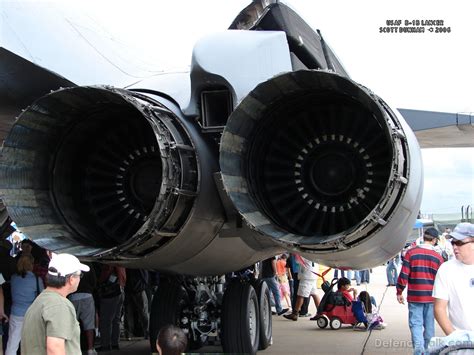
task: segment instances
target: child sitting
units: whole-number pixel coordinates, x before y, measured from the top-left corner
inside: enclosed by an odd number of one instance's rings
[[[344,277],[343,277],[338,280],[337,284],[338,288],[338,291],[341,292],[344,297],[351,303],[357,296],[357,290],[353,288],[351,288],[351,282],[348,278]],[[352,296],[351,294],[352,291]]]
[[[367,329],[384,329],[388,324],[384,323],[382,318],[379,314],[376,306],[375,299],[366,291],[362,291],[358,298],[363,304],[365,309],[366,315],[368,322]]]

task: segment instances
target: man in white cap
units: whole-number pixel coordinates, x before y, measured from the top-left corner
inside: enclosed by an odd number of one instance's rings
[[[443,263],[439,269],[434,283],[433,296],[435,298],[434,309],[435,317],[438,323],[447,336],[456,330],[461,330],[474,331],[474,224],[468,223],[460,223],[455,228],[448,236],[453,247],[455,258]]]
[[[26,312],[23,325],[21,341],[22,354],[48,355],[59,354],[81,354],[80,343],[80,331],[79,324],[76,319],[76,314],[74,306],[66,297],[77,290],[82,272],[89,272],[89,267],[81,263],[75,256],[68,254],[54,254],[49,264],[46,279],[47,288],[38,296]]]

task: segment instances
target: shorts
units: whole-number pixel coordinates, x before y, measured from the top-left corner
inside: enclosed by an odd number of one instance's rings
[[[93,296],[92,298],[92,294],[90,297],[78,299],[79,300],[71,300],[76,310],[76,316],[78,320],[82,322],[83,330],[90,330],[95,329],[95,306]]]
[[[286,295],[290,295],[290,290],[288,282],[284,283],[279,283],[280,296],[281,295],[283,297]]]
[[[314,280],[300,280],[300,281],[297,293],[298,296],[307,297],[311,295],[315,295],[317,294],[316,281]]]

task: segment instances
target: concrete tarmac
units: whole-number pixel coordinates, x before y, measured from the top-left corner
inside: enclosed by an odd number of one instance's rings
[[[373,269],[370,275],[370,283],[366,285],[355,286],[359,292],[365,290],[375,297],[382,317],[388,325],[385,329],[368,332],[363,329],[355,330],[349,325],[343,325],[341,329],[335,331],[330,328],[319,329],[315,321],[311,321],[307,318],[301,318],[297,321],[293,321],[277,316],[273,316],[273,344],[265,350],[258,352],[263,355],[284,354],[362,354],[367,355],[396,354],[412,354],[410,332],[408,326],[408,310],[407,305],[401,305],[397,302],[395,287],[386,287],[387,282],[384,265]],[[142,340],[120,342],[121,351],[114,351],[114,354],[129,354],[140,355],[150,354],[148,341]],[[222,353],[222,348],[217,346],[207,346],[193,353]],[[443,336],[441,329],[436,325],[436,336]],[[310,313],[315,314],[315,307],[311,300]],[[319,290],[321,297],[324,291]]]

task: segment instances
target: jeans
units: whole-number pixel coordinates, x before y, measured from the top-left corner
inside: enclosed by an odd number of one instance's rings
[[[149,323],[148,300],[145,290],[133,293],[125,293],[124,312],[125,315],[124,320],[124,328],[126,332],[128,337],[130,337],[133,335],[138,335],[135,333],[137,326],[137,322],[139,323],[143,332],[143,334],[147,339],[148,335]]]
[[[77,320],[81,322],[83,330],[95,330],[95,317],[96,315],[94,299],[91,293],[75,293],[68,297],[74,307],[76,311],[76,316]]]
[[[370,271],[367,269],[363,270],[361,270],[359,271],[360,277],[360,281],[363,283],[369,283],[370,281]]]
[[[22,316],[16,316],[11,314],[9,318],[9,334],[7,346],[5,353],[5,355],[16,355],[21,339],[21,333],[24,317]]]
[[[430,339],[433,337],[435,332],[434,327],[434,314],[433,303],[420,303],[408,302],[409,316],[409,323],[414,351],[415,355],[424,354],[422,353],[428,349]]]
[[[280,295],[279,287],[278,282],[277,282],[275,277],[272,277],[268,278],[263,278],[263,281],[265,281],[270,289],[273,295],[275,302],[275,306],[277,313],[280,313],[282,310]]]
[[[124,294],[123,292],[118,296],[110,298],[102,298],[100,301],[100,305],[99,328],[101,339],[101,347],[105,348],[109,348],[111,346],[119,346],[120,328],[122,308],[124,300]]]
[[[354,273],[355,278],[356,280],[356,284],[359,285],[361,284],[361,274],[359,270],[355,270]]]
[[[390,261],[389,261],[386,268],[387,280],[388,284],[391,285],[396,285],[398,277],[398,274],[396,265],[394,261],[392,260]]]

